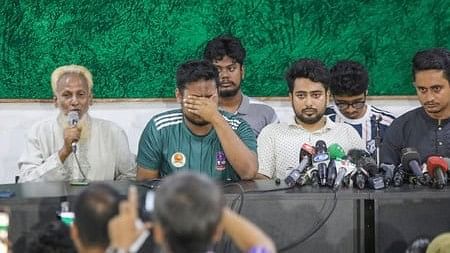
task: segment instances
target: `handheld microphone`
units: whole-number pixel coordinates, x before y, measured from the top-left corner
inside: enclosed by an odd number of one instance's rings
[[[368,177],[367,181],[369,188],[374,189],[376,190],[385,188],[385,184],[383,174],[382,176],[380,172],[375,159],[367,153],[367,156],[363,156],[360,160],[360,165],[364,170],[368,172]]]
[[[383,163],[380,166],[380,168],[384,175],[384,181],[386,185],[387,186],[391,185],[393,180],[394,175],[395,165],[391,164],[387,164]]]
[[[327,172],[328,172],[327,179],[327,185],[331,187],[334,185],[337,175],[336,160],[341,160],[345,157],[345,153],[344,149],[338,144],[334,143],[328,147],[328,152],[330,156],[330,161],[328,165]]]
[[[318,140],[315,146],[316,154],[313,158],[313,162],[314,166],[316,166],[318,170],[319,183],[321,186],[325,186],[327,182],[327,172],[328,164],[330,160],[330,156],[327,152],[327,148],[326,143],[322,140]]]
[[[307,143],[304,143],[302,146],[300,151],[299,162],[299,164],[302,160],[307,158],[309,162],[308,161],[307,167],[313,166],[312,165],[312,157],[316,154],[315,147]]]
[[[334,182],[333,188],[334,190],[338,190],[343,182],[344,182],[344,178],[350,174],[355,168],[355,166],[350,162],[346,160],[336,160],[335,163],[337,170],[337,174],[336,178]]]
[[[327,186],[332,187],[333,187],[335,180],[337,176],[336,162],[335,161],[337,160],[330,160],[330,161],[327,168],[328,175],[327,176]]]
[[[420,156],[417,150],[413,148],[403,148],[401,151],[401,163],[403,167],[407,170],[412,172],[413,175],[417,178],[419,183],[423,185],[427,184],[426,179],[423,174],[421,167],[419,163],[420,159]]]
[[[345,152],[343,148],[338,144],[337,143],[333,143],[328,147],[328,151],[331,160],[343,159],[345,156]]]
[[[68,118],[68,122],[69,126],[73,127],[77,125],[79,121],[79,115],[77,111],[69,111],[67,116]],[[76,153],[77,151],[77,143],[76,141],[72,143],[72,149],[73,153]]]
[[[296,184],[297,180],[299,180],[303,172],[311,163],[311,158],[314,153],[314,148],[310,145],[306,143],[304,143],[300,151],[299,160],[300,161],[298,166],[289,173],[289,174],[285,179],[286,184],[290,187],[294,186]]]
[[[366,185],[366,181],[368,180],[369,176],[367,171],[360,167],[356,167],[356,169],[354,172],[353,177],[352,175],[353,185],[354,187],[360,189],[364,189]]]
[[[431,176],[433,179],[433,184],[436,188],[441,189],[447,184],[447,177],[448,165],[446,161],[441,157],[437,156],[430,156],[427,160],[427,168],[428,172]]]
[[[406,173],[404,167],[400,164],[399,166],[395,168],[393,178],[393,183],[395,187],[399,187],[402,186],[406,178]]]

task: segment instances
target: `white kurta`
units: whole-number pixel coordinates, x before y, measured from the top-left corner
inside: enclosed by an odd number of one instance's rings
[[[112,122],[105,120],[89,117],[87,114],[82,120],[82,132],[81,137],[78,143],[77,155],[81,169],[89,180],[93,181],[108,180],[115,180],[128,178],[133,179],[136,175],[135,156],[130,152],[128,139],[123,129]],[[58,154],[59,150],[63,147],[64,143],[63,135],[64,123],[64,116],[60,115],[56,118],[41,121],[33,125],[27,135],[25,149],[18,162],[19,170],[19,182],[36,181],[66,181],[83,178],[79,170],[73,153],[70,154],[62,164]]]

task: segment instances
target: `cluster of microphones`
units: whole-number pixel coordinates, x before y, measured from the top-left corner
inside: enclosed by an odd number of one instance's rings
[[[354,187],[360,189],[382,189],[392,185],[398,187],[406,183],[421,185],[429,185],[435,188],[441,189],[447,184],[449,159],[438,156],[432,156],[428,157],[425,164],[420,164],[420,156],[416,149],[412,148],[402,148],[401,165],[385,164],[381,164],[378,166],[376,161],[367,151],[359,149],[350,149],[346,155],[342,147],[337,144],[331,144],[328,148],[324,141],[320,140],[313,146],[306,143],[302,145],[299,157],[299,165],[295,168],[293,168],[285,179],[285,183],[290,187],[308,185],[324,187],[329,187],[337,190],[341,187]]]

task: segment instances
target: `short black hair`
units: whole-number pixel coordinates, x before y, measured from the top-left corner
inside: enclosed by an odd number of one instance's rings
[[[172,253],[207,252],[212,246],[212,238],[221,219],[225,202],[224,196],[219,185],[206,176],[193,172],[180,172],[169,176],[162,182],[161,186],[157,189],[155,197],[155,221],[160,224],[164,232],[166,244]]]
[[[27,246],[27,253],[75,253],[77,252],[73,243],[70,237],[70,230],[69,226],[58,220],[54,220],[38,228],[32,233],[32,237],[30,241]]]
[[[448,81],[450,81],[450,53],[447,49],[443,48],[433,48],[417,52],[414,56],[412,63],[413,80],[415,80],[415,74],[420,71],[427,70],[442,70],[444,73],[444,78]]]
[[[177,88],[181,91],[183,91],[188,83],[203,80],[214,80],[217,86],[219,82],[219,77],[217,68],[210,62],[205,60],[192,60],[179,65],[176,75]]]
[[[231,35],[221,35],[209,41],[206,46],[204,52],[204,59],[212,62],[215,60],[221,60],[224,56],[228,56],[240,64],[243,65],[246,55],[246,51],[242,44],[240,40],[235,37]]]
[[[368,73],[364,66],[356,61],[347,60],[343,60],[337,62],[330,70],[330,90],[333,95],[344,96],[354,96],[362,94],[366,92],[368,88],[369,80]]]
[[[329,86],[330,75],[329,71],[324,64],[324,63],[319,60],[313,59],[304,58],[297,61],[291,65],[285,76],[285,78],[287,81],[289,92],[292,93],[294,88],[294,83],[297,78],[305,78],[309,79],[314,82],[320,82],[324,87],[327,91]]]
[[[78,196],[74,206],[75,218],[74,223],[78,229],[79,233],[80,239],[84,246],[90,247],[94,246],[107,248],[110,242],[108,234],[108,222],[119,213],[119,204],[123,197],[114,189],[110,186],[98,183],[100,184],[92,184]]]

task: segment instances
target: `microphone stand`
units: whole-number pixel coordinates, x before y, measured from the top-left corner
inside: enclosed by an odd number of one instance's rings
[[[380,154],[381,136],[381,130],[380,123],[382,119],[381,114],[379,117],[375,119],[376,125],[375,123],[376,129],[375,143],[376,153],[376,163],[378,168],[380,168]],[[373,117],[375,117],[374,115]]]

